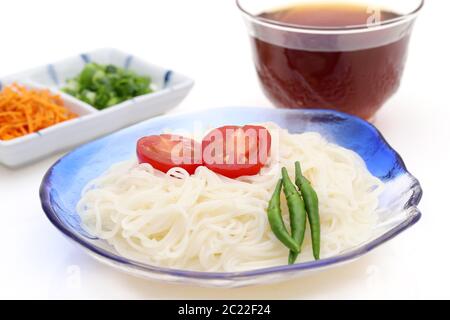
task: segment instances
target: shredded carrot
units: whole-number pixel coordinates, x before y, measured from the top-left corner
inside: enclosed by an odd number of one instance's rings
[[[17,84],[13,84],[4,88],[0,93],[0,140],[9,140],[29,134],[74,118],[78,116],[64,107],[64,103],[61,97],[52,93],[48,90],[27,89],[26,87]]]

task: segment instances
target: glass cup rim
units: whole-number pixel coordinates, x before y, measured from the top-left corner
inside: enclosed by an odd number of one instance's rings
[[[389,28],[415,19],[425,4],[425,0],[418,0],[418,6],[412,11],[395,18],[389,19],[373,25],[359,24],[361,25],[351,25],[343,27],[326,27],[301,25],[285,23],[257,16],[247,11],[241,3],[243,0],[234,0],[238,8],[244,15],[248,19],[255,23],[268,27],[284,31],[323,34],[332,34],[355,33],[372,31]]]

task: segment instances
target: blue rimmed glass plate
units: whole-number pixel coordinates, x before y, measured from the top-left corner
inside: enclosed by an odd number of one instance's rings
[[[156,280],[205,286],[233,287],[274,282],[302,275],[309,271],[319,270],[353,260],[391,239],[418,221],[422,215],[417,207],[422,195],[422,190],[418,181],[408,172],[402,159],[387,143],[378,130],[368,123],[355,117],[337,112],[325,110],[296,110],[242,107],[229,107],[188,114],[158,117],[123,130],[82,146],[62,158],[51,167],[43,179],[40,191],[42,206],[48,218],[61,232],[80,245],[96,258],[123,271],[139,276]],[[380,215],[373,236],[359,246],[343,252],[337,256],[315,261],[234,273],[219,273],[199,272],[171,269],[148,265],[127,259],[117,254],[114,249],[105,242],[89,235],[82,227],[75,208],[83,188],[87,182],[99,176],[114,163],[131,158],[135,153],[135,143],[138,138],[151,134],[158,134],[169,128],[180,130],[192,131],[194,126],[199,124],[216,127],[227,124],[244,125],[242,124],[273,121],[293,134],[308,131],[319,132],[331,141],[356,152],[362,157],[371,173],[384,181],[387,186],[380,198]]]

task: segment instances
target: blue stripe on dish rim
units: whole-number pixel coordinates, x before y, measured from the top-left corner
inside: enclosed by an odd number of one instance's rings
[[[85,54],[80,54],[80,58],[82,59],[85,64],[90,63],[91,61],[91,59],[89,55],[84,53]]]
[[[125,59],[123,67],[126,69],[130,69],[129,68],[132,62],[134,57],[132,55],[128,55]]]
[[[168,72],[167,70],[164,76],[163,88],[167,88],[169,85],[172,78],[173,72],[172,70],[168,70]]]
[[[49,64],[47,67],[47,72],[50,77],[54,83],[54,84],[59,85],[59,81],[55,68],[53,64]]]

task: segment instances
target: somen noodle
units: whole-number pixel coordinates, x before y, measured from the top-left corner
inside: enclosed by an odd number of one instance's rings
[[[113,165],[107,172],[87,185],[78,204],[77,209],[87,230],[112,245],[120,255],[148,264],[173,268],[214,272],[247,270],[287,264],[288,250],[274,236],[268,223],[266,210],[268,202],[279,178],[281,166],[287,166],[290,176],[294,178],[294,161],[301,161],[304,174],[311,182],[319,197],[322,236],[321,241],[321,257],[325,258],[336,255],[360,244],[369,238],[377,218],[378,197],[382,187],[382,182],[370,174],[361,158],[354,152],[329,142],[318,133],[291,134],[273,124],[262,124],[269,129],[274,141],[269,162],[259,175],[231,179],[221,176],[202,166],[192,176],[180,168],[173,168],[166,174],[154,169],[148,164],[140,164],[134,159]],[[313,260],[310,235],[307,233],[298,262]],[[286,220],[288,210],[282,197]]]

